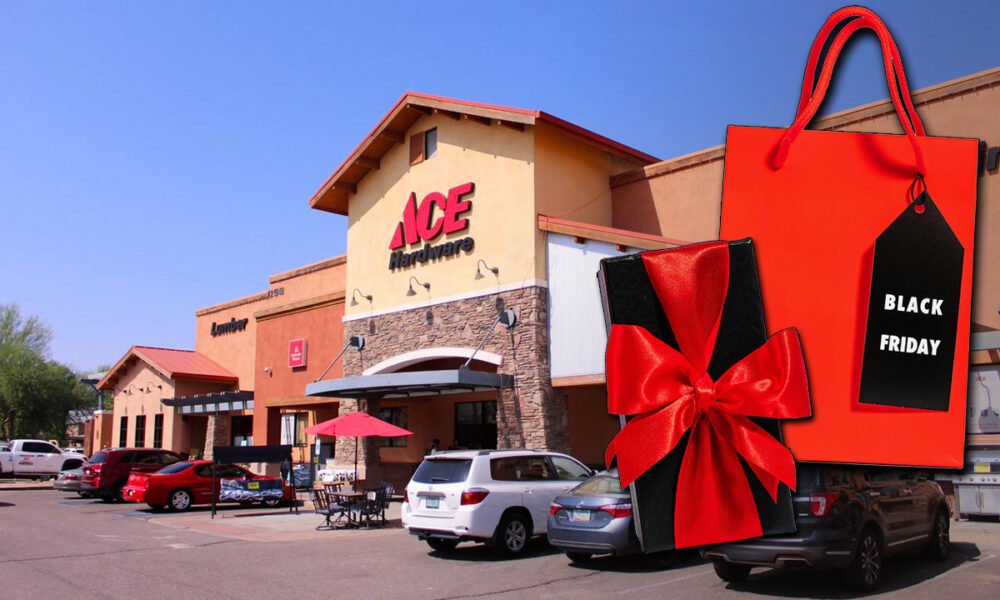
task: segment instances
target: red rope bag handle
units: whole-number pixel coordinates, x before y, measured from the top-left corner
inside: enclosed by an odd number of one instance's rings
[[[793,142],[816,114],[829,88],[836,62],[845,44],[853,34],[862,29],[872,29],[880,40],[887,84],[893,104],[913,151],[917,174],[926,174],[924,158],[917,137],[925,137],[925,130],[912,104],[899,51],[888,29],[878,16],[868,9],[854,6],[841,9],[831,15],[818,34],[810,51],[797,112],[795,119],[780,142],[772,158],[772,167],[779,170],[787,161]],[[831,43],[814,90],[813,84],[822,49],[833,30],[846,21],[846,23]]]

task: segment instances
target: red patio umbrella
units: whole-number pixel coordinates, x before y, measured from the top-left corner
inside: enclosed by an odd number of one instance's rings
[[[388,423],[362,412],[353,412],[306,428],[305,433],[312,435],[326,435],[342,437],[355,437],[355,477],[357,480],[358,470],[358,442],[357,438],[373,436],[382,437],[399,437],[413,435],[413,432]]]

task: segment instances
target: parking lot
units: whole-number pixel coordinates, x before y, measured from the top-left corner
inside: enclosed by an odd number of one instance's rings
[[[716,578],[711,566],[684,552],[673,567],[664,571],[633,559],[596,559],[585,566],[571,566],[564,556],[539,541],[524,559],[499,561],[482,546],[461,545],[455,553],[439,555],[398,528],[398,520],[391,520],[387,530],[313,532],[321,518],[304,509],[297,517],[284,510],[225,508],[213,522],[207,509],[197,509],[185,514],[153,513],[143,506],[102,503],[47,489],[0,490],[0,575],[5,597],[18,598],[172,598],[241,598],[278,594],[293,598],[408,598],[538,597],[557,598],[602,597],[654,598],[785,597],[853,598],[842,589],[836,573],[756,573],[743,584],[725,584]],[[947,563],[933,563],[916,556],[889,561],[880,596],[937,599],[949,596],[965,598],[1000,598],[1000,523],[953,523],[953,552]]]

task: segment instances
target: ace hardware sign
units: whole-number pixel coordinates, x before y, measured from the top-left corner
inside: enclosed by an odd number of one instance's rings
[[[470,219],[462,217],[472,209],[472,200],[467,198],[474,193],[475,183],[469,182],[450,188],[447,193],[429,192],[418,204],[416,193],[411,193],[404,207],[402,219],[397,226],[388,247],[392,250],[388,267],[391,271],[461,254],[461,252],[470,253],[474,247],[474,238],[467,237],[433,245],[429,243],[441,236],[468,230]],[[404,248],[422,243],[424,247],[413,251],[404,251]]]

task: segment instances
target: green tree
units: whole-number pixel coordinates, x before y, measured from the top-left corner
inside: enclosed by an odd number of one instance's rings
[[[59,439],[64,438],[68,412],[88,408],[92,405],[93,393],[80,383],[78,378],[68,367],[49,359],[49,346],[52,336],[51,329],[35,316],[24,318],[18,306],[13,304],[0,305],[0,439],[12,439],[20,437],[30,437]]]

